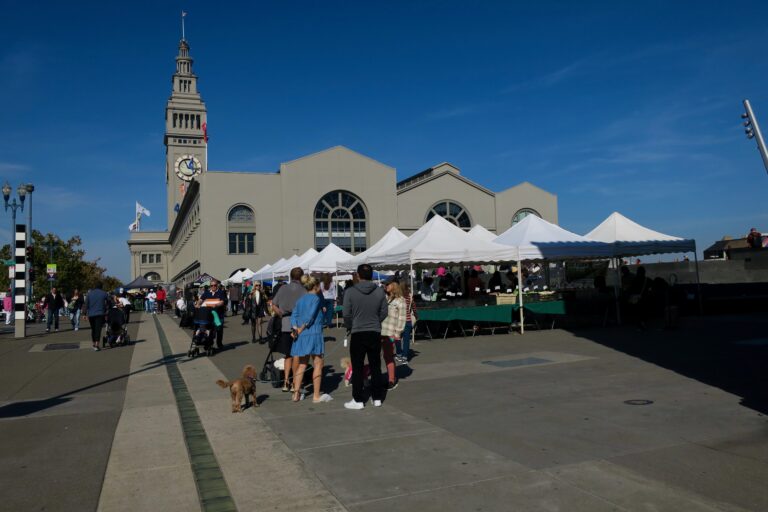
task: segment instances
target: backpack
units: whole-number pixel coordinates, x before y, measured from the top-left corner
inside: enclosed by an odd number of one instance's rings
[[[272,350],[271,349],[266,358],[262,369],[259,375],[259,379],[263,382],[271,383],[273,388],[278,388],[282,387],[284,378],[283,377],[283,372],[274,366],[274,361],[275,362]]]
[[[277,315],[273,315],[270,320],[267,327],[266,336],[268,339],[268,346],[271,351],[276,349],[280,340],[282,333],[282,318]]]

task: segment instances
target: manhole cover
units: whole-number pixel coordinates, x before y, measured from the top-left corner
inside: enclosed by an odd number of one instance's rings
[[[488,361],[484,361],[481,363],[489,365],[503,368],[507,368],[540,364],[553,362],[550,360],[534,357],[526,357],[528,358],[514,359],[510,360]]]
[[[55,350],[79,350],[81,344],[77,343],[54,343],[50,344],[46,344],[43,349],[44,351]]]
[[[622,403],[624,403],[628,405],[649,405],[655,403],[651,400],[643,399],[633,399],[631,400],[627,400]]]

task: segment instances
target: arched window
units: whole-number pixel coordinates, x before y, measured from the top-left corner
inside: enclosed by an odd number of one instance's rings
[[[144,278],[152,282],[157,282],[161,281],[161,276],[156,272],[150,272],[146,274],[145,274]]]
[[[319,251],[332,242],[343,250],[353,253],[358,253],[367,249],[367,212],[364,204],[361,199],[347,191],[337,190],[325,194],[318,202],[314,211],[315,241],[315,248]]]
[[[228,239],[228,254],[255,254],[255,216],[254,212],[250,207],[241,204],[233,206],[229,211],[227,217]]]
[[[469,230],[472,224],[469,214],[464,207],[456,202],[449,200],[442,200],[431,207],[427,214],[425,221],[429,221],[433,216],[438,215],[444,218],[462,229]]]
[[[512,227],[522,220],[527,216],[532,214],[538,217],[542,216],[535,210],[531,208],[522,208],[515,213],[512,219],[511,223]]]

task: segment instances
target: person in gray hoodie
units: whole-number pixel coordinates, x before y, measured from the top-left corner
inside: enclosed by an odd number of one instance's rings
[[[388,314],[386,295],[383,289],[371,281],[373,273],[371,265],[363,264],[357,270],[359,282],[344,292],[343,316],[346,329],[351,332],[350,347],[350,356],[352,368],[353,399],[343,405],[349,409],[360,409],[364,407],[363,388],[365,359],[367,355],[371,376],[373,406],[380,407],[383,394],[380,360],[381,344],[380,340],[381,324]]]

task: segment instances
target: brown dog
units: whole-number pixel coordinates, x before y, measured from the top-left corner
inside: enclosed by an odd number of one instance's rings
[[[252,402],[254,407],[259,407],[256,398],[256,386],[257,372],[254,366],[250,365],[246,365],[243,370],[241,378],[230,381],[218,380],[216,382],[221,388],[229,388],[232,401],[232,412],[242,412],[241,401],[245,398],[245,407],[248,407],[248,396],[252,396]]]

